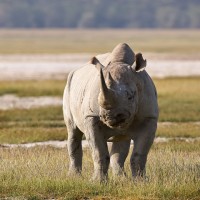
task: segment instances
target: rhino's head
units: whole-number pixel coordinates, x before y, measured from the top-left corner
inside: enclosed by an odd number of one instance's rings
[[[126,129],[131,123],[138,109],[139,81],[137,77],[138,70],[143,69],[146,65],[146,60],[143,61],[142,54],[135,55],[127,44],[119,44],[113,51],[111,55],[113,56],[110,63],[106,66],[104,66],[95,58],[92,59],[92,63],[96,65],[99,70],[100,76],[100,91],[98,101],[100,108],[100,117],[101,121],[111,128],[118,129]],[[116,51],[120,52],[120,54],[118,53],[116,57]],[[124,53],[125,54],[121,54],[120,50]],[[123,51],[125,48],[126,52]]]

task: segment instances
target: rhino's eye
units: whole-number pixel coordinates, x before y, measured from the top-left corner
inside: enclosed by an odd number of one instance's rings
[[[128,99],[129,100],[133,100],[134,97],[133,96],[129,96]]]

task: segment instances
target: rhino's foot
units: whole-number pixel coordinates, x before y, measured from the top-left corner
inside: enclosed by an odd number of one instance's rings
[[[132,174],[132,176],[135,178],[141,178],[145,177],[146,173],[145,170],[141,170],[135,171],[133,169]]]
[[[70,168],[67,175],[71,177],[81,177],[81,170],[77,169],[72,168],[74,169],[72,169]]]
[[[135,182],[149,182],[149,177],[145,175],[141,176],[137,175],[139,176],[133,176],[132,180]]]
[[[107,183],[108,179],[108,175],[100,175],[94,174],[90,180],[92,182],[106,183]]]
[[[137,178],[142,177],[140,178],[145,177],[146,173],[145,167],[147,158],[147,154],[143,154],[133,153],[131,159],[131,164],[130,162],[131,166],[132,176],[135,177],[139,177]]]
[[[127,177],[127,175],[125,171],[124,172],[124,168],[122,168],[119,166],[114,166],[116,167],[112,167],[112,171],[113,177]]]

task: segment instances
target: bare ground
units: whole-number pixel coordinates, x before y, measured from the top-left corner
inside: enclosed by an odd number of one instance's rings
[[[15,80],[38,79],[66,79],[69,72],[80,67],[86,63],[93,56],[88,54],[73,54],[71,55],[4,55],[6,56],[0,55],[0,80]],[[170,58],[167,54],[166,56],[162,55],[147,54],[143,56],[148,60],[146,71],[153,77],[162,78],[172,76],[200,76],[200,59],[187,58],[183,56],[179,56],[175,58]]]
[[[67,146],[67,140],[63,141],[54,141],[38,142],[22,144],[0,144],[0,148],[19,148],[17,147],[26,148],[31,148],[39,146],[50,146],[56,148],[66,148]],[[186,142],[191,143],[198,141],[200,141],[200,137],[193,138],[175,137],[168,138],[164,137],[156,137],[154,141],[154,143],[163,143],[173,141],[182,141]],[[88,141],[84,140],[83,139],[82,144],[83,148],[89,147]],[[108,146],[112,145],[111,144],[111,142],[108,142]],[[133,140],[131,144],[133,145]]]
[[[49,106],[55,106],[62,105],[62,99],[58,97],[48,97],[44,96],[40,97],[18,97],[14,95],[2,95],[4,96],[0,96],[0,110],[7,110],[15,108],[22,109],[28,109],[40,107]]]

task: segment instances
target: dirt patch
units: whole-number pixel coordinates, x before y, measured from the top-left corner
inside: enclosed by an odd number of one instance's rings
[[[66,148],[67,146],[67,142],[66,140],[64,141],[53,141],[39,142],[23,144],[1,144],[0,147],[5,148],[19,148],[17,147],[26,148],[31,148],[39,146],[50,146],[56,148]],[[196,141],[200,141],[200,137],[192,138],[176,137],[172,138],[162,137],[157,137],[154,141],[154,143],[161,143],[173,141],[173,140],[178,141],[182,141],[192,143]],[[89,146],[88,141],[84,140],[83,139],[82,144],[83,148],[85,148]],[[111,144],[111,142],[108,142],[109,147]],[[133,145],[133,142],[130,144]]]
[[[40,97],[18,97],[14,95],[2,95],[4,96],[0,96],[0,110],[7,110],[15,108],[24,109],[28,109],[40,107],[49,106],[55,106],[62,105],[62,99],[58,97],[48,97],[44,96]]]
[[[152,77],[164,78],[165,77],[176,76],[180,77],[185,76],[200,76],[200,60],[194,60],[196,61],[190,60],[153,60],[148,62],[146,70]]]
[[[8,80],[45,79],[66,79],[67,75],[69,72],[78,68],[85,64],[91,57],[91,55],[85,54],[76,54],[72,55],[34,55],[22,55],[4,56],[0,55],[0,80]],[[200,60],[196,59],[175,59],[156,56],[158,57],[147,54],[145,57],[147,60],[147,66],[146,71],[153,77],[157,77],[161,78],[171,76],[200,76]]]

